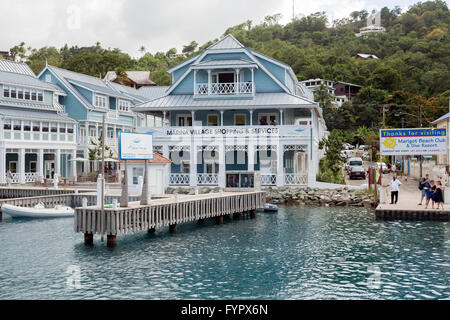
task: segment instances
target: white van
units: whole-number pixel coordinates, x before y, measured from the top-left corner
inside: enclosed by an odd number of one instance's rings
[[[351,167],[356,166],[363,166],[364,164],[362,158],[358,157],[353,157],[349,159],[346,165],[346,169],[349,173],[351,169]]]

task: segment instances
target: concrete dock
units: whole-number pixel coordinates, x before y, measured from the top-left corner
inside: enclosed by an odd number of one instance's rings
[[[425,207],[426,199],[423,200],[422,205],[417,205],[420,202],[421,194],[417,187],[417,181],[404,181],[404,178],[400,178],[403,185],[401,185],[397,204],[390,204],[391,198],[389,188],[384,188],[386,195],[386,203],[378,205],[375,211],[376,217],[380,219],[420,220],[431,220],[450,221],[450,204],[444,204],[444,209],[433,209],[431,199],[427,210]]]

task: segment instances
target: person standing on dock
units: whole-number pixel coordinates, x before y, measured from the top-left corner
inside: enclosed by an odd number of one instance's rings
[[[434,202],[435,202],[437,206],[436,210],[437,209],[441,208],[444,209],[443,190],[443,186],[441,182],[442,181],[437,181],[437,184],[436,189],[434,193]]]
[[[420,179],[419,186],[419,190],[421,190],[421,199],[419,204],[417,205],[422,205],[423,199],[426,198],[427,194],[427,190],[431,187],[430,186],[429,174],[426,174],[425,177]]]
[[[389,184],[389,185],[391,188],[391,204],[396,204],[398,200],[399,186],[402,184],[397,178],[395,174],[392,179]],[[395,198],[395,203],[394,201]]]
[[[430,186],[427,191],[427,199],[425,207],[426,210],[428,207],[428,205],[431,199],[432,202],[432,209],[434,209],[434,202],[435,204],[434,197],[434,193],[436,189],[436,184],[435,186],[434,180],[431,180],[430,182]]]

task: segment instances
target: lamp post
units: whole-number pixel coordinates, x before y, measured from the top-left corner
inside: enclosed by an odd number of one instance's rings
[[[419,106],[419,115],[416,115],[412,114],[402,111],[395,113],[395,116],[408,115],[416,118],[418,121],[419,128],[422,128],[422,106]],[[420,156],[420,177],[422,177],[423,173],[423,158],[421,154]],[[402,117],[402,129],[403,127],[403,121],[404,119]]]

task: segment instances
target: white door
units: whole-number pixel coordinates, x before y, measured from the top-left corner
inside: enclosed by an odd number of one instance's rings
[[[155,168],[157,169],[150,170],[149,183],[150,188],[150,193],[153,194],[164,194],[164,170],[161,168]]]

